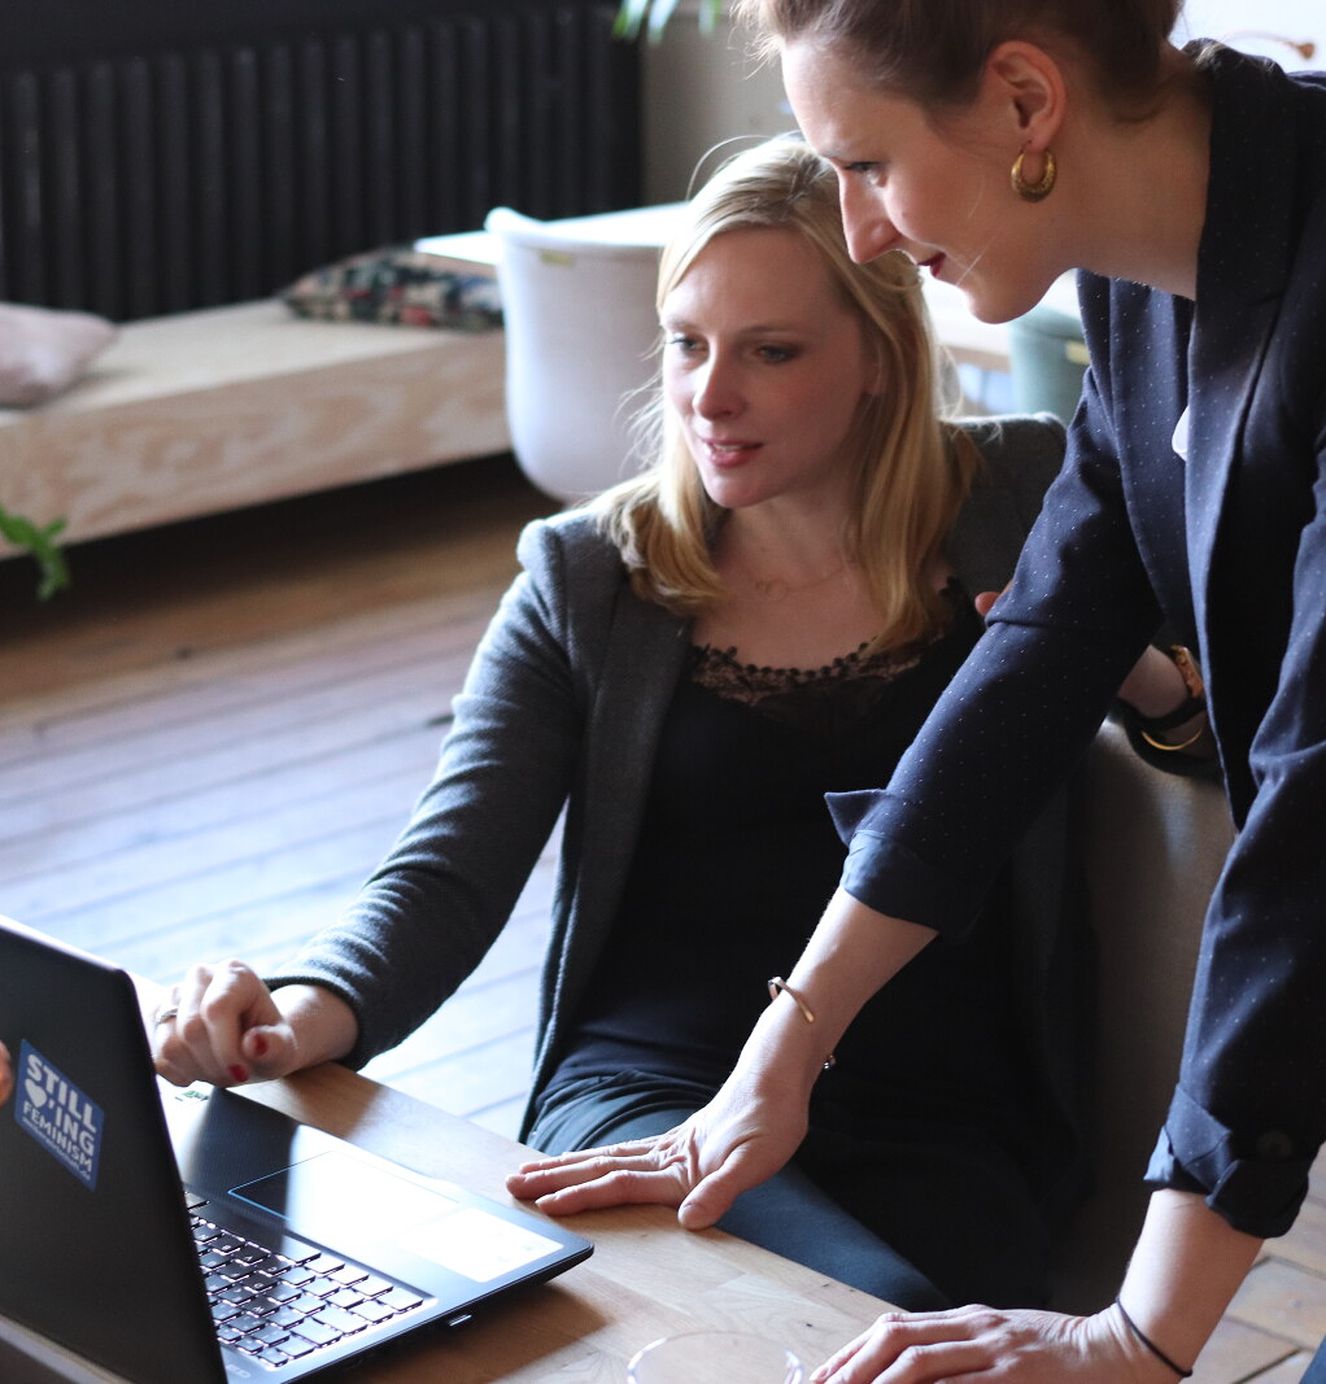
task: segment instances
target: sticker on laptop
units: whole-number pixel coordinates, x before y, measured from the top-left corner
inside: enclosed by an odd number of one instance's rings
[[[104,1125],[104,1111],[24,1039],[20,1048],[16,1109],[17,1122],[35,1140],[91,1190],[95,1191]]]

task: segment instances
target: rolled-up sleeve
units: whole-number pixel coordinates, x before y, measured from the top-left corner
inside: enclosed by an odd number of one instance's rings
[[[1284,1234],[1291,1228],[1304,1198],[1315,1152],[1280,1129],[1265,1129],[1242,1151],[1239,1138],[1180,1086],[1176,1089],[1166,1120],[1146,1172],[1146,1181],[1152,1185],[1199,1193],[1232,1227],[1262,1238]]]
[[[1265,1238],[1288,1230],[1308,1190],[1309,1170],[1326,1136],[1326,831],[1326,502],[1325,446],[1317,455],[1314,506],[1293,554],[1293,600],[1288,635],[1269,704],[1254,731],[1245,769],[1252,795],[1209,907],[1196,972],[1178,1088],[1148,1172],[1152,1184],[1203,1190],[1208,1204],[1239,1229]],[[1219,673],[1213,686],[1219,724]]]

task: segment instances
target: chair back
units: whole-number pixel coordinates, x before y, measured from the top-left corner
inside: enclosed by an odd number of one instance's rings
[[[637,406],[633,395],[656,376],[659,327],[654,305],[659,244],[618,242],[594,237],[594,223],[613,224],[613,217],[542,223],[503,206],[490,212],[484,226],[499,242],[498,276],[503,306],[506,360],[506,411],[516,460],[528,478],[543,491],[565,501],[582,500],[634,472],[629,424]]]
[[[1144,762],[1132,751],[1120,727],[1108,721],[1098,734],[1089,759],[1085,829],[1090,906],[1099,962],[1095,1104],[1095,1187],[1070,1236],[1055,1283],[1054,1305],[1074,1313],[1094,1312],[1107,1305],[1118,1288],[1145,1213],[1149,1192],[1141,1180],[1166,1115],[1178,1074],[1195,967],[1207,906],[1235,834],[1228,806],[1219,782],[1167,773]]]

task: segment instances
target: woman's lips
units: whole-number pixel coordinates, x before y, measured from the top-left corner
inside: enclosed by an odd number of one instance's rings
[[[921,263],[918,267],[921,269],[928,269],[934,277],[938,278],[940,271],[946,261],[946,257],[942,252]]]
[[[716,467],[720,469],[739,465],[748,460],[762,445],[757,442],[743,440],[735,441],[721,441],[699,438],[697,440],[707,459]]]

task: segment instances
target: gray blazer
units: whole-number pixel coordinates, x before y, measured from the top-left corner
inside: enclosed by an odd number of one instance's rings
[[[543,972],[533,1090],[537,1094],[562,1053],[564,1037],[614,920],[637,842],[660,728],[675,690],[689,643],[688,622],[631,593],[619,554],[582,510],[530,524],[517,548],[524,570],[507,592],[469,670],[435,774],[401,837],[339,924],[316,936],[270,984],[306,981],[324,985],[343,997],[358,1014],[361,1036],[347,1061],[356,1066],[405,1039],[468,977],[502,929],[562,810],[566,811],[551,938]],[[1017,960],[1030,1043],[1047,1096],[1074,1140],[1081,1133],[1082,1068],[1090,1009],[1083,990],[1084,912],[1076,896],[1065,794],[1061,794],[1032,829],[1013,866]],[[957,575],[969,593],[1003,587],[1063,455],[1064,429],[1049,416],[968,424],[986,461],[946,546]]]

